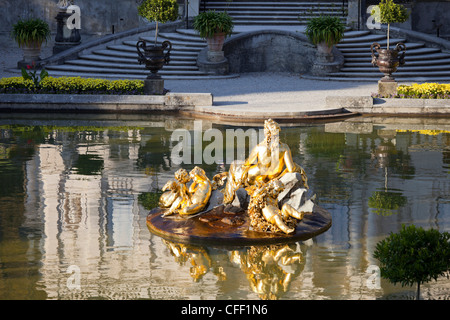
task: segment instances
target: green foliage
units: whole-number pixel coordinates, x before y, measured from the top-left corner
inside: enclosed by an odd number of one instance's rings
[[[371,13],[373,16],[376,22],[389,24],[392,23],[401,23],[405,22],[408,18],[409,14],[404,6],[400,4],[396,4],[391,0],[381,0],[379,4],[373,8]]]
[[[234,27],[234,24],[231,17],[225,12],[217,12],[213,10],[209,10],[201,13],[194,18],[193,25],[194,29],[197,30],[202,38],[208,38],[214,36],[215,33],[224,33],[228,36],[231,35]]]
[[[44,69],[43,68],[38,76],[37,74],[37,70],[35,67],[34,61],[33,63],[30,67],[30,65],[27,66],[27,71],[26,69],[22,67],[21,70],[22,76],[24,80],[29,80],[33,81],[35,88],[40,88],[40,83],[41,85],[42,80],[48,77],[48,72]]]
[[[369,207],[373,208],[376,214],[384,216],[388,216],[392,214],[394,209],[396,210],[405,205],[407,201],[407,198],[400,194],[396,192],[378,191],[373,192],[371,197],[369,197],[368,202]]]
[[[40,19],[37,18],[35,19],[20,20],[15,24],[13,25],[13,29],[11,34],[14,39],[18,44],[21,47],[35,43],[41,44],[49,39],[51,34],[50,29],[47,23]]]
[[[157,192],[144,192],[138,195],[138,201],[145,209],[150,210],[154,208],[158,207],[159,203],[160,196],[164,193],[160,190],[155,191]]]
[[[317,44],[321,42],[326,42],[328,46],[332,46],[338,43],[342,38],[344,33],[345,27],[340,18],[333,16],[319,16],[309,20],[306,27],[306,35],[313,44]]]
[[[380,261],[381,276],[387,279],[394,284],[399,283],[403,286],[417,283],[419,288],[421,283],[425,283],[433,279],[437,280],[438,276],[449,275],[450,269],[450,233],[445,232],[441,233],[437,230],[431,229],[426,231],[422,228],[418,228],[413,225],[407,227],[404,225],[399,233],[391,233],[389,237],[377,243],[376,248],[373,256]]]
[[[178,17],[178,4],[176,0],[144,0],[138,7],[138,14],[150,21],[154,21],[164,23],[171,21],[175,21]]]
[[[141,80],[110,80],[89,78],[73,77],[62,77],[58,78],[50,77],[46,77],[40,81],[39,86],[36,86],[33,80],[20,77],[13,77],[9,78],[4,78],[0,79],[0,93],[32,93],[55,94],[143,94],[143,90],[144,82]]]
[[[104,161],[100,156],[88,154],[83,154],[85,155],[79,155],[75,162],[73,166],[73,169],[76,174],[83,175],[97,175],[101,174],[101,173],[104,168]]]

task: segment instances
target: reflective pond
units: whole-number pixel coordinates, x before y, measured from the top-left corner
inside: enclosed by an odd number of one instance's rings
[[[225,247],[193,246],[170,242],[150,233],[146,225],[146,217],[165,182],[181,167],[191,170],[196,164],[205,169],[209,177],[228,167],[228,149],[237,157],[248,152],[248,144],[242,149],[227,138],[227,132],[239,129],[260,131],[258,126],[235,126],[223,123],[170,116],[134,117],[129,116],[61,115],[57,118],[19,115],[0,115],[0,299],[302,299],[414,299],[416,287],[401,287],[378,277],[377,260],[372,257],[376,243],[405,224],[450,231],[450,123],[448,119],[374,118],[358,117],[339,122],[283,125],[280,138],[290,146],[295,161],[305,169],[311,191],[317,195],[318,203],[332,214],[332,226],[326,232],[306,241],[277,246]],[[450,280],[443,277],[422,286],[423,299],[450,299]],[[192,163],[180,162],[180,140],[174,138],[182,130],[187,130],[192,137]],[[206,136],[207,132],[222,133],[223,142]]]

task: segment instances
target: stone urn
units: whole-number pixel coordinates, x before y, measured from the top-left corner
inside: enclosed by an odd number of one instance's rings
[[[137,42],[136,46],[138,54],[139,55],[138,60],[140,64],[145,63],[146,68],[151,72],[146,79],[160,79],[161,77],[157,72],[162,69],[164,65],[167,65],[170,61],[170,53],[172,46],[169,41],[164,41],[161,46],[155,45],[147,45],[145,41],[141,40]],[[163,52],[167,49],[167,52]]]
[[[219,62],[223,60],[224,60],[224,56],[223,47],[225,41],[226,35],[225,33],[221,32],[219,33],[215,33],[213,37],[210,37],[206,38],[207,43],[208,47],[207,59],[212,62]]]
[[[332,53],[333,47],[333,45],[330,46],[324,41],[316,44],[317,48],[317,58],[319,61],[320,62],[332,62],[334,61],[334,57]]]
[[[395,80],[392,74],[397,70],[398,66],[402,66],[405,62],[405,58],[406,48],[405,44],[400,42],[396,46],[394,49],[382,49],[379,43],[374,43],[371,45],[372,59],[372,63],[374,66],[378,66],[380,71],[385,75],[380,81],[385,82],[394,82]],[[377,56],[375,53],[376,50]]]
[[[19,62],[23,65],[20,66],[26,67],[26,65],[30,65],[34,62],[37,62],[42,59],[40,58],[41,48],[41,43],[36,41],[28,43],[22,47],[23,55],[23,61]]]

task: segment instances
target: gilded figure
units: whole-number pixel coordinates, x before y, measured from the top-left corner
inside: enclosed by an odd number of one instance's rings
[[[192,180],[192,184],[190,186],[188,191],[189,201],[184,202],[187,203],[177,212],[181,215],[189,215],[197,213],[204,209],[210,198],[212,190],[212,184],[206,175],[204,170],[197,166],[190,171],[189,175]]]
[[[284,186],[282,182],[278,180],[272,180],[267,183],[259,182],[258,185],[247,189],[251,195],[248,211],[250,218],[250,225],[254,231],[266,231],[274,232],[281,231],[287,234],[294,233],[296,224],[299,220],[303,219],[305,212],[300,212],[287,203],[283,204],[280,210],[278,202],[278,195],[284,190]]]
[[[270,119],[265,121],[264,128],[264,133],[265,137],[263,141],[254,147],[249,156],[243,163],[233,162],[230,166],[224,193],[224,203],[228,204],[233,201],[235,191],[241,187],[251,186],[259,182],[265,183],[274,179],[278,179],[288,172],[300,172],[304,186],[308,188],[307,177],[303,168],[294,162],[291,153],[289,146],[279,140],[280,126],[274,121]]]

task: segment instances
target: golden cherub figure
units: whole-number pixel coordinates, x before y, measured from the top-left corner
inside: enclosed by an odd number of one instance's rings
[[[257,185],[247,189],[251,195],[248,211],[250,218],[250,225],[254,231],[270,231],[275,232],[279,230],[287,234],[293,233],[295,230],[295,226],[298,220],[302,220],[305,212],[300,212],[287,203],[283,204],[280,210],[277,197],[284,189],[284,184],[280,181],[275,179],[265,183],[261,182]],[[296,220],[290,219],[295,217]]]
[[[176,213],[183,215],[189,215],[197,213],[204,209],[210,198],[212,190],[212,184],[206,175],[204,170],[197,166],[189,172],[189,175],[185,169],[179,169],[175,174],[175,180],[168,181],[162,190],[166,192],[161,195],[159,202],[160,208],[170,208],[162,216],[167,216]],[[187,183],[192,180],[192,184],[187,189]]]
[[[180,169],[175,172],[175,180],[169,180],[162,189],[162,191],[165,191],[161,196],[159,200],[159,206],[162,208],[170,208],[162,215],[165,216],[170,215],[176,213],[180,209],[191,204],[186,184],[190,181],[190,177],[188,173],[185,169]]]
[[[267,182],[274,179],[278,179],[288,172],[300,172],[304,186],[308,188],[307,177],[303,168],[294,162],[291,153],[289,146],[279,140],[279,136],[280,126],[274,121],[271,119],[265,121],[264,128],[265,137],[263,141],[254,147],[249,156],[242,165],[234,162],[230,165],[224,195],[224,203],[227,204],[233,201],[235,192],[238,188],[242,187],[255,185],[258,182]]]
[[[188,192],[189,200],[190,205],[185,205],[177,212],[181,215],[189,215],[197,213],[204,209],[210,198],[212,190],[212,185],[210,181],[206,175],[204,170],[197,166],[190,171],[189,176],[193,181],[189,188]]]

